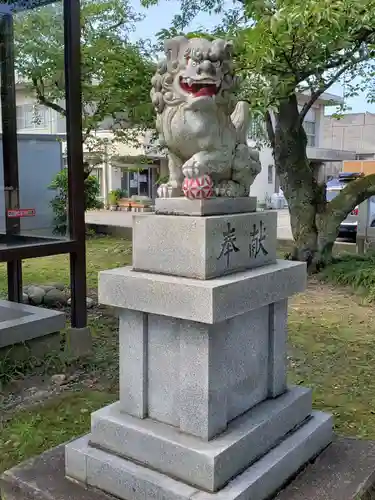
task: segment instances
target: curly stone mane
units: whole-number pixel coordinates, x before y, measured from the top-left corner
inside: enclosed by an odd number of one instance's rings
[[[190,40],[184,37],[176,37],[165,42],[165,58],[158,63],[157,70],[151,81],[152,87],[150,94],[155,110],[158,114],[162,113],[166,106],[175,106],[184,103],[186,99],[182,94],[177,93],[174,84],[175,80],[178,75],[186,66],[186,61],[191,58],[198,66],[200,62],[207,60],[215,63],[219,62],[222,75],[222,82],[220,90],[216,97],[217,105],[228,105],[231,99],[231,95],[238,82],[238,77],[234,76],[232,60],[232,43],[220,39],[212,41],[194,38]]]

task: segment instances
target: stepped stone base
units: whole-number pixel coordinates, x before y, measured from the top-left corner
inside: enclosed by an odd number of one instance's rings
[[[90,446],[90,434],[66,446],[66,469],[71,478],[111,494],[123,500],[141,500],[155,498],[166,500],[264,500],[284,485],[303,465],[321,452],[332,441],[332,416],[315,411],[309,420],[295,431],[291,433],[278,445],[229,483],[221,490],[215,493],[210,493],[176,480],[168,476],[102,450]]]
[[[276,496],[275,500],[372,500],[375,496],[374,490],[375,458],[375,442],[349,438],[336,438],[333,443],[324,450],[313,463],[308,464],[299,475]],[[65,446],[61,445],[15,467],[4,474],[0,479],[0,490],[2,497],[6,500],[115,500],[115,497],[97,489],[80,483],[69,480],[64,476],[65,466]],[[192,500],[197,500],[193,495]]]
[[[184,434],[175,427],[148,419],[139,419],[121,412],[121,403],[116,403],[94,413],[92,417],[90,444],[94,447],[101,449],[164,473],[172,477],[211,492],[219,490],[230,480],[271,449],[284,438],[287,434],[309,418],[311,411],[311,390],[300,387],[294,387],[278,398],[265,401],[230,423],[226,431],[210,441],[204,441],[198,438]]]

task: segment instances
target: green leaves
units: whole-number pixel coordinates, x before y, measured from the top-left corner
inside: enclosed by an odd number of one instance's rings
[[[56,191],[56,195],[50,202],[54,215],[54,227],[53,232],[57,235],[65,236],[68,229],[68,216],[67,212],[68,202],[68,169],[64,167],[55,177],[49,186],[49,189]],[[101,202],[99,201],[100,191],[100,187],[98,179],[93,175],[87,175],[85,179],[85,210],[90,210],[101,208]]]
[[[295,92],[296,87],[303,82],[307,83],[313,93],[327,87],[334,81],[353,71],[359,71],[361,62],[371,60],[371,54],[368,50],[375,46],[375,0],[306,0],[300,3],[293,0],[243,0],[226,9],[223,2],[212,0],[181,0],[181,13],[174,21],[172,30],[179,34],[200,11],[219,12],[222,16],[222,21],[212,34],[234,38],[235,46],[237,50],[236,59],[237,68],[246,75],[254,73],[261,75],[261,87],[257,91],[258,95],[262,93],[267,97],[263,104],[265,108],[272,102],[282,99]],[[350,88],[351,74],[346,86]],[[158,3],[144,1],[144,5]]]
[[[81,38],[83,115],[84,135],[85,140],[107,118],[112,119],[116,132],[122,130],[124,125],[135,125],[145,129],[153,122],[153,111],[149,96],[151,78],[154,71],[154,63],[151,56],[151,48],[142,41],[136,44],[130,43],[128,37],[140,17],[131,7],[127,0],[82,0],[81,21],[82,27]],[[57,3],[17,15],[15,22],[16,65],[18,74],[27,80],[30,93],[36,93],[40,103],[50,107],[64,115],[64,101],[65,97],[63,48],[64,44],[62,10],[61,4]]]

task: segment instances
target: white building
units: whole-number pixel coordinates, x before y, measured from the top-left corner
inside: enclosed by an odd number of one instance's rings
[[[332,106],[332,102],[340,103],[343,98],[325,92],[314,104],[307,114],[304,124],[308,142],[307,153],[309,160],[314,163],[320,168],[322,175],[326,175],[330,173],[330,165],[337,165],[338,161],[340,166],[342,161],[355,159],[356,155],[355,150],[351,151],[347,151],[340,148],[335,149],[328,147],[324,137],[325,129],[323,126],[325,106]],[[279,183],[276,175],[272,151],[270,147],[263,147],[260,152],[260,160],[263,168],[251,187],[251,195],[257,196],[259,202],[263,203],[274,193],[279,191]],[[308,98],[308,95],[301,93],[298,96],[301,109]],[[250,137],[249,144],[252,145],[256,144]]]
[[[375,132],[375,113],[366,112],[364,113],[348,113],[342,116],[338,119],[332,116],[325,116],[323,124],[324,133],[323,135],[324,147],[347,150],[355,150],[359,158],[363,160],[375,158],[375,146],[374,142]]]
[[[87,145],[83,145],[85,159],[89,162],[94,161],[94,167],[91,173],[98,177],[101,191],[101,197],[106,204],[109,191],[117,189],[122,189],[128,192],[129,196],[153,196],[156,190],[155,183],[160,171],[160,163],[165,167],[166,161],[165,157],[161,156],[156,152],[152,152],[148,143],[144,146],[136,147],[126,143],[116,142],[113,134],[109,129],[110,120],[106,120],[95,134],[99,138],[104,140],[107,144],[100,147],[100,155],[103,161],[98,164],[98,156],[91,151]],[[36,98],[30,95],[30,89],[25,86],[23,80],[18,80],[16,88],[17,133],[22,134],[53,134],[62,137],[66,134],[66,118],[57,111],[37,103]],[[143,165],[147,153],[149,157],[148,164]],[[139,137],[139,144],[143,144],[145,137]],[[63,152],[66,150],[63,143]]]

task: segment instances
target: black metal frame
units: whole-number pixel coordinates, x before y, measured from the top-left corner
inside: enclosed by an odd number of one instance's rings
[[[8,218],[8,209],[19,209],[19,185],[17,139],[16,99],[14,61],[13,12],[41,6],[53,2],[44,0],[35,1],[29,0],[22,0],[13,4],[7,4],[1,15],[0,22],[0,47],[1,95],[5,205],[6,233],[1,239],[4,244],[0,250],[0,261],[7,262],[8,286],[8,300],[18,302],[22,302],[22,260],[26,258],[42,257],[66,253],[70,253],[71,313],[71,326],[77,328],[87,327],[86,288],[85,216],[84,211],[84,173],[82,143],[82,110],[80,63],[80,0],[63,0],[64,24],[64,56],[66,99],[68,183],[69,212],[68,217],[70,239],[63,240],[55,238],[29,237],[20,235],[20,219]]]

